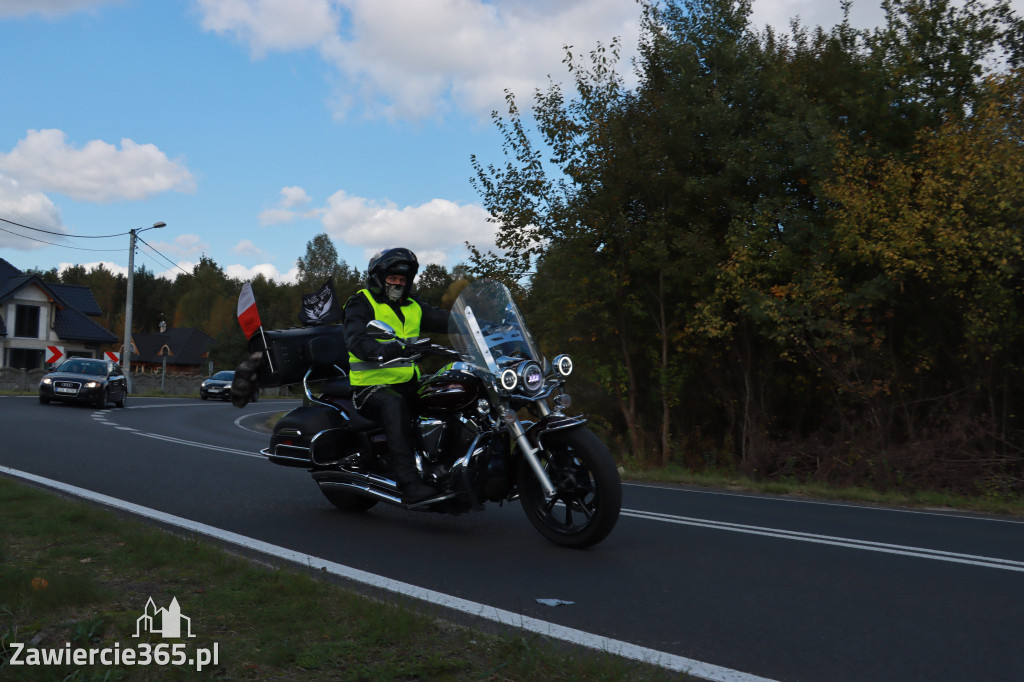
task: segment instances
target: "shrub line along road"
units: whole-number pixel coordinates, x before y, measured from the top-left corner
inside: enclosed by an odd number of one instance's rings
[[[26,474],[112,498],[101,502],[177,524],[306,565],[323,565],[339,575],[469,613],[693,673],[701,678],[726,680],[1017,679],[1024,665],[1019,626],[1024,607],[1024,522],[980,515],[901,510],[662,486],[626,485],[622,520],[606,541],[588,551],[561,550],[533,531],[517,503],[457,517],[408,512],[380,505],[360,516],[337,512],[322,498],[305,471],[272,466],[256,453],[267,441],[253,426],[267,411],[280,411],[285,403],[258,403],[243,410],[196,400],[131,399],[127,410],[40,405],[32,398],[0,397],[4,434],[0,457],[5,476]],[[573,603],[552,609],[537,600],[554,599]]]

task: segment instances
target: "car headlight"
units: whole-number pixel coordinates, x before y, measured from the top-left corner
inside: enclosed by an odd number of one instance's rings
[[[49,377],[43,377],[41,381],[42,384],[49,385],[52,383],[52,379]]]
[[[99,382],[93,381],[88,381],[83,385],[87,388],[96,388],[100,386]]]

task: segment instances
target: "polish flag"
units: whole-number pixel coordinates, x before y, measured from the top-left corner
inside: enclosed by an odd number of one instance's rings
[[[240,326],[247,339],[252,337],[261,327],[261,324],[250,282],[246,282],[243,286],[239,298],[237,308],[237,313]]]

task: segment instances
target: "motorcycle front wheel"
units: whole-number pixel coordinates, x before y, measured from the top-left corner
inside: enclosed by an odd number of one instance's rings
[[[611,532],[618,519],[621,506],[621,480],[615,463],[607,447],[588,429],[583,427],[548,433],[542,439],[543,447],[537,454],[556,491],[555,496],[549,500],[545,498],[533,469],[525,460],[520,464],[517,481],[522,505],[532,525],[549,540],[558,545],[573,548],[585,548],[600,542]]]

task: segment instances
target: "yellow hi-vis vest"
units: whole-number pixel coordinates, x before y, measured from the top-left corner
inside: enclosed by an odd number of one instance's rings
[[[380,362],[363,360],[349,352],[350,370],[350,383],[354,386],[368,386],[382,384],[394,384],[403,383],[418,376],[418,367],[410,360],[396,359],[384,367]],[[378,303],[368,290],[364,289],[358,292],[366,297],[373,309],[375,319],[385,322],[393,328],[400,339],[419,337],[422,318],[422,309],[418,303],[410,299],[401,307],[404,323],[389,304]],[[382,339],[381,343],[388,342]]]

